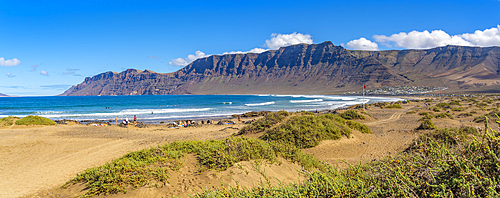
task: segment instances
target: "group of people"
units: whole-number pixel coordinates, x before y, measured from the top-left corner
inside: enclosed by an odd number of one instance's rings
[[[128,117],[124,117],[126,118],[122,121],[122,124],[127,125],[131,124],[130,123],[128,119]],[[134,115],[133,120],[133,124],[136,125],[137,125],[137,117],[138,116]],[[115,116],[115,120],[116,124],[118,124],[117,120],[119,119],[116,117]]]

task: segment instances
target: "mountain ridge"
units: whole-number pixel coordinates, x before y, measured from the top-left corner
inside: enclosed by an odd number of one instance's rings
[[[196,60],[178,71],[170,73],[158,73],[148,70],[129,69],[119,73],[115,72],[106,72],[87,78],[81,83],[70,88],[61,95],[65,96],[78,95],[156,95],[179,94],[242,94],[275,93],[279,94],[298,93],[307,94],[332,93],[355,90],[364,84],[373,87],[403,85],[446,86],[466,90],[500,85],[500,47],[478,47],[448,46],[422,50],[398,50],[376,51],[347,50],[341,46],[336,46],[328,41],[318,44],[299,44],[259,53],[214,55]]]

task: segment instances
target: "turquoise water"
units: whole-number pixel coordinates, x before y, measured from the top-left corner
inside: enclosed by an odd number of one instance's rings
[[[310,95],[166,95],[158,96],[149,95],[147,96],[82,96],[60,97],[56,96],[46,97],[0,97],[0,117],[12,116],[23,117],[29,115],[36,115],[55,120],[65,119],[80,120],[107,120],[122,119],[126,117],[131,118],[135,115],[141,120],[169,120],[187,118],[221,117],[253,111],[276,111],[280,110],[293,111],[308,111],[334,109],[362,103],[372,103],[384,101],[396,101],[401,99],[396,98],[368,97],[363,100],[361,96]]]

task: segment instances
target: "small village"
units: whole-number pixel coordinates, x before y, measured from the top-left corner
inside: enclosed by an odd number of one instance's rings
[[[391,87],[383,87],[375,89],[366,89],[365,92],[366,95],[405,95],[420,94],[438,91],[446,90],[448,88],[446,87],[437,87],[417,86],[395,86]],[[361,95],[364,93],[361,91],[357,92],[350,92],[344,93],[341,95]]]

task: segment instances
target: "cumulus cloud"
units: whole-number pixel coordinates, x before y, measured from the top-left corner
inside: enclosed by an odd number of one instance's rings
[[[39,65],[35,64],[33,64],[32,66],[32,70],[31,68],[30,72],[37,71],[37,67],[39,67]]]
[[[359,39],[353,40],[348,42],[346,45],[349,48],[356,50],[362,50],[375,51],[379,49],[378,46],[378,44],[367,39],[363,37],[362,37]]]
[[[9,60],[4,59],[4,57],[0,57],[0,66],[16,66],[21,64],[21,61],[16,58],[14,58]]]
[[[497,27],[492,28],[484,30],[485,31],[477,30],[473,33],[466,33],[461,35],[461,37],[478,46],[488,47],[491,46],[500,46],[500,25],[497,25]]]
[[[313,44],[312,36],[308,34],[303,34],[294,32],[290,34],[278,34],[274,33],[271,35],[271,39],[267,39],[265,42],[264,47],[267,47],[269,49],[259,48],[254,48],[248,51],[239,51],[223,52],[222,55],[229,54],[235,54],[258,53],[262,53],[269,50],[274,50],[279,48],[297,44],[303,44],[301,43],[309,44]],[[198,58],[202,58],[210,56],[198,50],[194,55],[190,55],[186,58],[179,58],[173,59],[167,64],[175,66],[185,66],[189,64]]]
[[[196,51],[194,55],[192,54],[188,55],[188,57],[186,58],[178,58],[174,59],[168,63],[170,64],[168,65],[179,66],[185,66],[197,59],[200,58],[208,57],[210,55],[207,55],[201,51],[199,50],[197,51]]]
[[[159,59],[157,56],[151,55],[147,58],[149,58],[157,60]]]
[[[12,78],[17,77],[11,73],[6,73],[7,77]]]
[[[42,70],[41,72],[40,70],[40,75],[48,76],[50,74],[47,72]]]
[[[308,34],[304,34],[293,32],[295,33],[287,34],[279,34],[273,33],[271,36],[272,38],[265,41],[265,47],[267,47],[272,50],[278,49],[278,48],[292,45],[304,43],[307,44],[311,44],[313,43],[312,36]]]
[[[375,40],[387,46],[392,47],[392,44],[397,47],[417,49],[433,48],[434,47],[450,45],[473,46],[473,44],[463,38],[459,35],[454,35],[452,36],[445,32],[441,30],[434,30],[430,32],[426,30],[421,32],[416,31],[412,31],[408,33],[402,32],[390,36],[380,35],[374,35]]]

